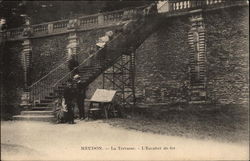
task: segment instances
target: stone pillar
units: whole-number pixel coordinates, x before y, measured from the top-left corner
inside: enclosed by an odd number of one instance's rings
[[[24,87],[23,92],[21,98],[21,103],[20,105],[25,107],[29,107],[30,105],[30,92],[28,88],[31,84],[30,75],[31,63],[32,53],[31,40],[29,39],[25,39],[22,44],[21,58],[24,75]]]
[[[33,31],[31,27],[30,20],[30,18],[26,17],[25,19],[25,23],[23,33],[22,32],[24,39],[22,45],[21,58],[24,75],[24,89],[22,94],[21,101],[22,101],[20,105],[26,107],[30,105],[30,92],[28,88],[31,84],[30,71],[31,71],[32,63],[32,48],[31,41],[29,37],[32,35]]]
[[[190,61],[190,83],[191,87],[190,96],[190,103],[205,103],[206,101],[206,78],[207,80],[206,73],[206,52],[205,27],[202,15],[202,10],[201,9],[197,10],[191,11],[191,15],[190,19],[191,23],[191,28],[188,34],[189,49]]]
[[[67,52],[67,57],[69,60],[72,56],[75,60],[78,60],[79,49],[79,45],[77,33],[75,32],[70,32],[69,35],[68,39]]]
[[[71,58],[76,59],[74,60],[80,61],[78,60],[79,48],[79,41],[77,33],[78,25],[78,20],[76,19],[71,19],[73,20],[69,20],[68,30],[69,32],[68,42],[67,49],[67,59],[69,60]]]
[[[22,49],[23,47],[21,54],[22,54],[21,59],[22,57],[22,62],[24,74],[24,88],[27,89],[30,84],[30,72],[31,64],[32,50],[31,43],[30,39],[25,39],[22,44]]]

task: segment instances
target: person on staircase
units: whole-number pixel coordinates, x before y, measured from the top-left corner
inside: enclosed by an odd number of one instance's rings
[[[98,50],[99,49],[104,48],[106,46],[107,42],[111,40],[112,39],[114,34],[113,31],[107,31],[104,36],[100,37],[98,40],[96,44]]]
[[[0,21],[0,32],[2,32],[6,30],[7,29],[6,20],[3,18],[1,18]]]
[[[69,71],[72,71],[73,77],[75,74],[79,74],[78,68],[77,68],[79,65],[78,61],[76,60],[76,56],[72,54],[70,54],[70,56],[68,57],[70,57],[68,61],[68,65]],[[72,50],[70,49],[69,48],[69,53],[72,53],[70,51]]]
[[[73,77],[74,83],[76,88],[75,89],[75,94],[76,102],[79,112],[79,119],[83,120],[84,118],[85,120],[85,105],[84,107],[85,102],[84,101],[86,97],[86,87],[85,83],[82,82],[80,78],[81,78],[78,74]]]
[[[65,102],[67,110],[67,112],[66,121],[70,124],[74,124],[74,112],[73,114],[74,104],[73,102],[74,98],[74,92],[72,79],[69,79],[67,82],[67,86],[64,90],[63,95]]]

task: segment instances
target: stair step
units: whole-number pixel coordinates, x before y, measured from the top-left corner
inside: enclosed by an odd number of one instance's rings
[[[80,70],[80,71],[85,70],[90,70],[97,69],[95,70],[100,69],[102,68],[99,66],[90,66],[86,67],[82,67]]]
[[[188,102],[190,103],[188,104],[203,104],[207,102],[204,100],[193,100]]]
[[[97,72],[101,69],[91,69],[89,70],[80,70],[79,73],[82,74],[92,74]]]
[[[54,93],[49,93],[49,97],[55,97]]]
[[[56,88],[61,89],[65,89],[65,86],[59,86]]]
[[[53,102],[53,99],[44,99],[39,101],[42,103],[49,103]]]
[[[51,122],[56,120],[56,118],[52,115],[17,115],[12,117],[14,118],[12,119],[16,120],[31,121],[40,121]]]
[[[97,72],[85,73],[80,72],[81,78],[86,77],[90,77],[92,76]]]
[[[57,97],[52,96],[45,96],[45,99],[48,100],[54,101],[53,100]]]
[[[64,90],[62,89],[55,89],[55,92],[58,93],[63,93]]]
[[[42,107],[50,105],[50,103],[44,103],[40,102],[42,103],[37,103],[36,106],[38,107]]]
[[[39,111],[21,111],[21,115],[53,115],[53,111],[52,110],[46,111],[41,111],[37,110]]]
[[[53,109],[53,107],[47,107],[49,106],[45,107],[47,106],[43,107],[39,107],[35,106],[34,108],[33,106],[31,110],[34,111],[52,111]]]

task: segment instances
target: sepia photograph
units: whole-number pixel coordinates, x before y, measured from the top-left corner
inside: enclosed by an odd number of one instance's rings
[[[48,1],[15,0],[0,0],[0,94],[1,116],[1,161],[27,160],[86,161],[102,161],[191,160],[249,160],[249,0],[74,0]]]

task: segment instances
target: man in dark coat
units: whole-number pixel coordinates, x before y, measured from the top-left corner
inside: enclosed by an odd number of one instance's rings
[[[68,62],[68,67],[70,71],[75,70],[73,71],[73,75],[80,73],[78,71],[78,69],[74,69],[79,66],[78,60],[77,62],[73,56],[71,56]]]
[[[67,107],[68,112],[67,113],[67,119],[66,119],[68,123],[73,124],[74,122],[74,112],[73,114],[74,104],[73,102],[74,98],[74,91],[73,86],[72,82],[73,84],[72,80],[68,80],[67,82],[67,86],[64,90],[63,94],[65,101],[65,103]]]
[[[84,119],[85,117],[84,99],[86,98],[86,87],[85,83],[84,83],[80,80],[80,76],[79,75],[75,75],[74,78],[75,87],[76,87],[75,91],[75,95],[76,101],[79,111],[79,119]]]

